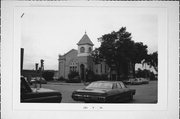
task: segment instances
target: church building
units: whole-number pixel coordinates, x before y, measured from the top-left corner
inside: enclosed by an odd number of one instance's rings
[[[88,69],[94,72],[94,74],[99,74],[99,75],[103,74],[107,74],[109,69],[107,64],[104,62],[99,63],[101,64],[95,64],[93,61],[92,57],[90,55],[93,50],[93,47],[94,45],[86,33],[85,31],[85,33],[78,43],[77,44],[78,48],[77,50],[75,49],[70,50],[70,51],[63,55],[59,55],[59,77],[62,77],[68,79],[68,75],[71,71],[75,71],[79,73],[79,75],[82,80],[84,79]]]
[[[77,50],[75,49],[70,50],[70,51],[63,55],[59,55],[59,60],[58,58],[59,64],[59,71],[58,69],[59,78],[62,77],[66,79],[68,79],[68,75],[71,71],[75,71],[79,73],[80,79],[83,80],[85,79],[87,75],[87,71],[91,71],[95,74],[100,75],[104,75],[108,76],[109,79],[113,80],[117,80],[117,76],[116,69],[113,69],[113,67],[109,68],[107,64],[104,62],[97,64],[94,62],[91,56],[91,52],[93,51],[93,47],[94,45],[86,33],[85,31],[85,33],[83,36],[77,44],[78,47]],[[129,76],[132,76],[132,68],[130,63],[128,63],[128,67],[125,67],[124,68],[122,63],[121,72],[121,76],[119,77],[123,77],[125,73]],[[128,70],[124,70],[127,69],[128,68]],[[127,72],[124,71],[129,71]]]

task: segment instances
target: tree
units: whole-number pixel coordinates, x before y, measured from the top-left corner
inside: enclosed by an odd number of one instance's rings
[[[144,61],[144,63],[148,63],[146,64],[150,65],[150,67],[155,67],[153,68],[157,71],[155,72],[158,72],[158,52],[157,51],[150,54],[147,55]]]
[[[105,61],[108,65],[110,68],[115,67],[117,74],[118,78],[119,78],[121,73],[122,71],[126,78],[128,75],[129,70],[128,66],[131,62],[132,63],[134,75],[135,77],[135,63],[138,63],[142,61],[145,57],[147,53],[147,46],[140,42],[135,43],[132,39],[131,35],[132,34],[126,31],[126,27],[121,27],[119,31],[116,32],[114,31],[108,34],[103,35],[99,40],[101,42],[101,46],[94,51],[92,55],[94,59],[95,62],[97,63],[101,61]],[[122,67],[123,69],[123,70],[121,69]]]
[[[95,48],[95,50],[91,52],[91,56],[93,57],[93,62],[94,60],[95,64],[99,64],[102,60],[103,62],[103,57],[100,55],[99,48]]]
[[[147,55],[147,46],[145,45],[141,42],[136,42],[134,45],[133,51],[131,56],[129,57],[131,57],[131,61],[133,69],[133,75],[135,78],[135,65],[136,63],[140,63],[144,60],[146,59]]]

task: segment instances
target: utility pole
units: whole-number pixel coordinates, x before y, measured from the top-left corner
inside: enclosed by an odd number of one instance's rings
[[[21,74],[22,76],[23,66],[24,54],[24,48],[21,48]]]
[[[40,89],[41,87],[42,76],[42,72],[44,71],[44,60],[42,58],[40,61],[41,65],[40,70]]]

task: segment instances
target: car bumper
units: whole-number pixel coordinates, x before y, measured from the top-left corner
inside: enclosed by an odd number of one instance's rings
[[[84,95],[78,94],[73,94],[72,97],[75,101],[79,101],[92,102],[103,102],[101,103],[106,102],[106,97],[100,96]]]

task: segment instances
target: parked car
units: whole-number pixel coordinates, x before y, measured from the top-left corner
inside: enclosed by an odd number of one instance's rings
[[[104,103],[115,102],[120,102],[129,101],[133,99],[133,95],[135,95],[135,89],[130,89],[125,86],[123,82],[119,81],[96,81],[89,84],[89,85],[82,89],[77,90],[72,93],[72,98],[76,101],[93,102],[100,102]]]
[[[36,88],[32,88],[30,87],[28,82],[26,81],[24,77],[21,77],[21,102],[25,103],[29,103],[27,102],[32,103],[30,102],[35,103],[60,103],[62,99],[61,93],[57,91],[49,89],[41,88],[40,89]]]
[[[136,85],[138,85],[143,84],[143,80],[142,82],[141,78],[135,78],[131,83],[131,84]]]
[[[134,81],[131,82],[131,84],[137,85],[144,84],[148,84],[149,82],[149,80],[145,78],[135,78]]]
[[[141,78],[143,84],[148,84],[149,82],[150,81],[146,78]]]
[[[39,83],[43,84],[47,84],[47,81],[42,77],[32,77],[30,81],[31,86],[33,83],[38,83],[41,84]]]
[[[127,85],[132,84],[132,83],[135,79],[136,78],[131,78],[127,80],[124,80],[123,83]]]

